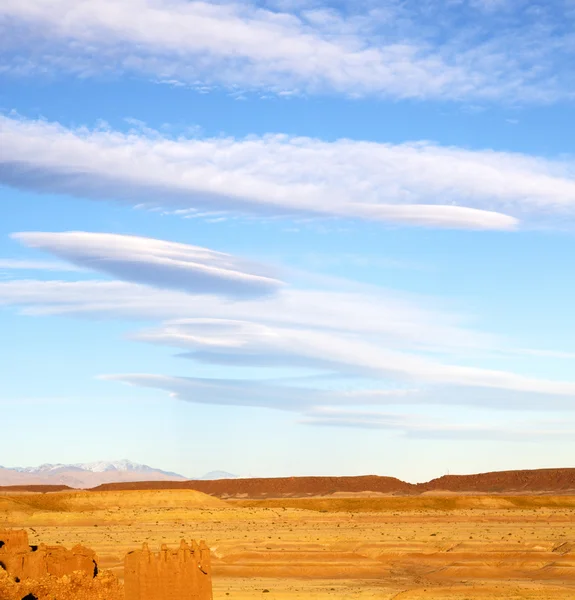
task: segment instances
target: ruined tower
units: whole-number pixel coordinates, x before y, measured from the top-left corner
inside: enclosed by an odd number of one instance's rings
[[[148,545],[144,544],[141,550],[131,552],[126,555],[124,563],[125,600],[212,600],[211,566],[209,549],[202,540],[199,545],[193,540],[189,546],[183,539],[178,549],[170,550],[164,543],[159,553],[154,553],[149,550]]]

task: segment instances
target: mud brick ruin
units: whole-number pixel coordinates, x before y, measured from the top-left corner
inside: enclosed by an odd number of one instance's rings
[[[199,545],[193,540],[189,546],[183,539],[178,549],[168,549],[164,543],[158,553],[151,552],[146,544],[139,550],[129,552],[124,558],[124,590],[119,589],[119,593],[127,600],[213,600],[211,570],[210,550],[202,540]],[[85,586],[90,582],[98,582],[100,578],[94,579],[98,573],[96,554],[91,550],[79,545],[69,550],[61,546],[29,545],[28,535],[25,530],[0,530],[0,569],[6,572],[13,584],[23,585],[24,580],[33,586],[35,581],[51,576],[53,583],[64,576],[74,574],[89,578],[83,581]]]
[[[126,555],[124,562],[124,574],[125,596],[126,600],[213,600],[212,591],[210,550],[202,540],[199,545],[193,540],[189,546],[183,539],[178,549],[170,550],[164,543],[159,553],[154,553],[149,550],[148,545],[144,543],[141,550],[131,552]]]
[[[29,545],[28,535],[25,530],[0,530],[0,569],[4,569],[12,577],[17,581],[28,579],[38,579],[49,575],[60,577],[80,571],[95,577],[98,572],[95,552],[78,544],[71,551],[61,546],[49,546],[42,544],[37,546]]]

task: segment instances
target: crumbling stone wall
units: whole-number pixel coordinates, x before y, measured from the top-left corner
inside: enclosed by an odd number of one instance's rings
[[[62,546],[29,545],[27,531],[0,530],[0,600],[19,600],[28,595],[39,600],[52,600],[55,596],[60,600],[159,600],[213,600],[212,588],[210,550],[202,540],[199,545],[193,540],[189,546],[183,539],[178,549],[169,549],[164,544],[158,553],[151,552],[146,544],[139,550],[128,553],[125,558],[124,591],[113,574],[109,573],[99,577],[95,552],[80,545],[68,550]]]
[[[183,539],[178,549],[170,551],[164,543],[159,553],[154,553],[149,550],[148,545],[144,544],[142,549],[128,553],[125,558],[124,567],[125,600],[213,600],[212,589],[210,553],[209,549],[203,541],[198,545],[194,540],[189,546]]]
[[[28,542],[28,533],[24,530],[0,530],[0,553],[15,552],[29,549]]]
[[[94,578],[98,571],[95,552],[82,546],[78,545],[69,550],[61,546],[49,546],[42,544],[35,546],[29,546],[28,533],[24,530],[0,530],[0,569],[4,570],[17,581],[28,579],[37,579],[47,576],[61,577],[80,571]]]

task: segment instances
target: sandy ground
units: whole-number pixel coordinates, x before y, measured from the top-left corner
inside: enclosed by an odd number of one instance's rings
[[[86,544],[98,553],[101,567],[122,575],[123,554],[147,541],[153,549],[162,543],[177,544],[181,538],[205,539],[212,549],[215,599],[249,600],[262,597],[267,600],[382,599],[418,600],[431,598],[461,600],[494,598],[517,599],[575,599],[575,497],[523,496],[512,498],[481,496],[288,499],[255,501],[222,501],[190,490],[125,492],[34,494],[0,496],[0,526],[27,527],[32,543]]]

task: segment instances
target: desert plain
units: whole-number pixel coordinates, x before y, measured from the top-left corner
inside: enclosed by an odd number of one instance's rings
[[[337,599],[421,600],[430,598],[464,600],[495,598],[516,599],[575,599],[575,495],[517,494],[426,493],[413,496],[356,493],[274,498],[218,498],[192,489],[160,489],[154,490],[66,491],[43,493],[1,492],[0,497],[0,527],[26,528],[32,544],[43,542],[71,547],[79,542],[97,551],[100,569],[111,571],[122,579],[124,554],[146,542],[157,549],[162,544],[177,545],[181,539],[205,539],[212,551],[214,599],[318,600]]]

